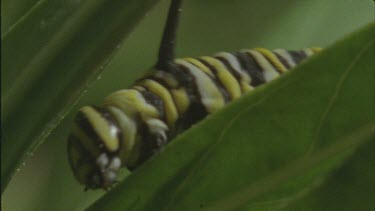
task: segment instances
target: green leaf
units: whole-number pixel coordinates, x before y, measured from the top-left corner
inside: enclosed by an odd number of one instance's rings
[[[31,10],[32,7],[36,5],[38,1],[36,0],[5,0],[1,1],[1,12],[2,16],[1,21],[1,28],[2,36],[3,38],[3,34],[6,34],[8,30],[20,20],[27,12]]]
[[[275,210],[280,204],[266,203],[281,200],[287,203],[310,191],[317,186],[346,160],[358,147],[374,136],[375,125],[373,112],[374,104],[373,98],[374,70],[370,64],[375,46],[373,33],[375,25],[371,24],[315,56],[278,80],[261,87],[198,124],[169,144],[161,154],[152,158],[116,187],[88,209],[91,210],[230,210],[248,207]]]
[[[373,151],[375,148],[375,140],[373,139],[370,143],[366,144],[339,169],[332,174],[321,186],[307,195],[285,207],[283,210],[287,211],[290,210],[297,210],[314,211],[318,210],[322,211],[337,210],[360,210],[366,211],[375,209],[374,199],[375,197],[375,171],[374,167],[375,163],[375,157]]]
[[[114,0],[81,1],[71,0],[67,1],[51,0],[46,0],[39,2],[18,21],[2,37],[2,128],[4,132],[2,139],[2,192],[6,186],[15,170],[27,154],[31,153],[61,120],[74,103],[91,82],[97,78],[99,73],[109,61],[114,50],[118,48],[124,36],[128,35],[138,21],[159,0],[144,0],[140,1],[132,0]]]

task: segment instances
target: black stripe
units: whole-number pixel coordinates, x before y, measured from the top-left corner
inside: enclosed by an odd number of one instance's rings
[[[96,146],[102,151],[107,151],[103,142],[93,128],[91,124],[85,114],[81,111],[80,110],[77,114],[75,121],[78,127],[82,129],[82,130],[90,139],[94,141]]]
[[[188,110],[195,108],[200,108],[198,109],[203,110],[207,113],[206,109],[202,102],[202,98],[198,89],[195,77],[191,74],[188,68],[183,65],[175,63],[174,65],[173,76],[177,79],[180,86],[177,88],[182,88],[187,91],[186,92],[189,99],[189,106]],[[183,116],[179,116],[179,119],[184,119],[184,116],[188,117],[186,118],[191,118],[191,116],[187,116],[186,112]],[[173,131],[170,132],[173,133]]]
[[[88,185],[91,181],[91,177],[96,173],[100,174],[100,170],[97,165],[92,165],[96,163],[96,157],[93,157],[82,144],[79,140],[79,138],[73,135],[70,135],[68,143],[68,153],[70,154],[72,149],[74,148],[78,150],[79,156],[79,158],[75,165],[74,165],[70,155],[68,157],[70,165],[73,170],[73,171],[74,176],[81,182],[85,182],[87,183],[84,185]],[[83,165],[89,165],[90,167],[90,171],[86,174],[86,178],[82,181],[81,181],[79,173],[80,169]],[[100,183],[103,183],[101,176],[100,179],[101,179]]]
[[[135,148],[140,151],[137,152],[138,156],[136,160],[131,164],[126,167],[130,169],[128,170],[132,170],[138,167],[152,155],[152,151],[153,145],[152,137],[147,126],[145,122],[141,122],[139,126],[138,127],[138,132],[140,136],[141,134],[141,139],[139,143],[140,144],[139,148]]]
[[[190,99],[190,97],[192,97],[191,100],[194,99],[196,91],[197,91],[195,85],[194,80],[195,82],[194,76],[190,74],[188,70],[186,70],[184,66],[179,65],[181,64],[172,63],[174,64],[170,66],[174,68],[172,68],[171,71],[171,73],[178,82],[179,86],[176,88],[181,88],[181,87],[185,88],[186,91]]]
[[[181,69],[181,65],[174,63],[171,66],[172,70],[171,68],[170,72],[173,76],[178,82],[179,86],[176,88],[180,88],[181,86],[187,88],[189,87],[194,79],[194,78],[190,73],[186,71],[182,68]],[[190,88],[188,91],[192,92],[192,90]]]
[[[225,102],[229,102],[231,99],[229,93],[229,92],[225,87],[221,80],[220,80],[218,76],[218,72],[216,68],[203,59],[201,58],[197,59],[199,61],[204,65],[210,69],[212,71],[216,78],[212,78],[211,76],[207,74],[212,80],[218,88],[219,90],[222,94],[223,98]],[[202,69],[201,71],[204,73],[204,72]]]
[[[190,74],[188,67],[186,67],[182,65],[178,65],[178,66],[181,70],[185,72],[185,74],[190,75],[191,81],[190,83],[185,85],[184,87],[187,91],[187,94],[189,98],[189,100],[192,104],[197,103],[202,105],[203,106],[204,106],[202,102],[202,97],[200,93],[197,85],[196,80],[194,76]]]
[[[275,56],[276,54],[276,56],[281,63],[288,69],[290,69],[291,68],[287,61],[285,60],[287,59],[285,59],[280,55],[276,52],[272,51]]]
[[[238,73],[225,57],[219,56],[214,57],[219,60],[221,62],[222,62],[226,69],[227,70],[231,73],[230,74],[234,76],[238,83],[238,84],[242,84],[241,83],[241,79],[242,80],[240,73]],[[240,85],[241,89],[242,89],[241,85]]]
[[[202,97],[198,89],[197,84],[195,80],[196,80],[194,76],[190,74],[188,67],[178,64],[178,68],[184,72],[186,72],[183,74],[189,75],[190,79],[191,77],[191,82],[183,87],[187,92],[188,98],[189,96],[190,105],[188,109],[189,110],[190,109],[197,108],[202,109],[207,112],[205,107],[202,102]],[[185,114],[184,116],[187,116],[187,118],[191,118]]]
[[[198,89],[195,77],[191,74],[188,68],[183,65],[174,63],[173,68],[171,71],[172,74],[179,84],[179,88],[183,88],[187,93],[188,98],[190,103],[188,109],[184,114],[180,115],[178,119],[175,124],[173,131],[170,131],[166,134],[169,140],[176,135],[188,128],[192,125],[205,117],[208,113],[205,107],[202,102],[202,98]],[[146,138],[150,136],[146,130],[148,128],[143,128],[141,134],[146,136]],[[145,154],[141,155],[143,159],[150,153],[149,149]],[[210,76],[209,76],[215,84],[216,83],[214,79]],[[148,147],[148,149],[152,148],[153,147]]]
[[[148,104],[150,104],[154,106],[158,111],[160,115],[160,119],[161,119],[166,122],[165,107],[163,100],[157,95],[151,92],[145,87],[144,86],[145,90],[146,91],[142,91],[136,90],[140,92]]]
[[[150,74],[145,76],[141,78],[136,80],[134,84],[135,85],[144,87],[141,85],[143,81],[148,79],[151,80],[155,81],[163,86],[168,88],[169,90],[171,87],[169,85],[163,78],[157,77],[154,75],[156,73]]]
[[[297,51],[288,51],[295,63],[298,64],[306,58],[307,58],[307,56],[305,52],[301,50]]]
[[[127,166],[129,170],[132,170],[136,168],[142,164],[147,160],[154,154],[160,150],[163,146],[159,146],[157,139],[158,137],[154,134],[151,133],[150,129],[146,123],[144,122],[143,122],[139,125],[138,130],[139,134],[141,135],[141,139],[139,143],[140,145],[138,149],[138,156],[135,162],[128,166]],[[169,134],[165,134],[167,135],[167,142],[169,139]]]
[[[166,111],[166,107],[165,109],[166,101],[165,103],[161,97],[156,94],[151,92],[148,88],[142,85],[139,86],[142,86],[146,90],[152,94],[157,96],[160,99],[159,104],[160,102],[161,101],[163,107],[162,108],[163,111],[160,114],[167,116]],[[148,79],[151,80],[157,83],[165,89],[166,89],[169,94],[170,94],[172,101],[173,104],[176,108],[177,110],[177,106],[171,92],[170,88],[167,86],[165,86],[157,81],[156,81],[152,79]],[[166,123],[166,117],[162,119],[165,120]],[[140,93],[144,96],[145,96],[142,92]],[[151,97],[151,95],[146,96],[149,97]],[[146,101],[148,100],[145,97]],[[159,108],[157,107],[156,108],[159,110]],[[160,105],[156,105],[158,106]]]
[[[169,85],[164,79],[156,77],[153,75],[145,79],[149,79],[155,81],[168,89],[168,90],[172,88],[169,86]]]
[[[68,154],[69,154],[68,158],[70,165],[73,170],[74,174],[78,173],[78,168],[84,164],[89,163],[95,162],[95,159],[90,153],[82,144],[79,139],[79,138],[72,134],[71,134],[68,139]],[[72,156],[71,156],[73,148],[74,149],[76,149],[78,151],[79,157],[75,164],[74,162],[73,164]]]
[[[254,59],[254,58],[247,53],[243,52],[236,52],[232,54],[239,60],[239,61],[242,67],[251,77],[251,84],[254,88],[255,87],[262,84],[266,82],[264,78],[263,72],[261,68]]]
[[[110,111],[106,108],[95,106],[93,106],[94,109],[99,113],[100,113],[103,118],[106,119],[109,124],[110,127],[115,127],[117,132],[116,134],[117,138],[119,141],[118,148],[116,151],[108,153],[109,156],[117,156],[117,153],[121,150],[123,141],[123,136],[122,131],[116,119]]]
[[[156,75],[156,72],[149,77],[151,79],[156,81],[169,89],[174,89],[178,87],[179,86],[179,82],[176,76],[170,73],[168,73],[164,71],[158,71],[159,73],[160,74]],[[169,84],[167,78],[167,76],[169,76],[173,79],[171,80],[175,79],[177,83],[177,86],[176,86],[173,84]],[[174,65],[173,66],[174,68]]]
[[[173,137],[179,134],[189,128],[194,124],[198,122],[208,115],[208,112],[207,112],[205,107],[200,104],[194,103],[196,104],[192,104],[189,108],[184,114],[182,117],[177,120],[175,128],[176,128],[171,135],[171,137]]]
[[[103,140],[101,139],[92,126],[85,114],[81,111],[79,112],[78,113],[76,119],[76,123],[89,138],[94,141],[96,146],[98,147],[100,151],[104,151],[105,152],[109,155],[113,155],[117,153],[117,151],[112,152],[107,149],[105,145]],[[109,124],[111,124],[114,122],[109,121]],[[118,132],[117,136],[119,137],[120,135]],[[92,108],[96,110],[95,107],[92,107]],[[120,132],[120,130],[116,130],[119,132]],[[116,125],[117,129],[119,129]],[[119,146],[118,151],[120,148]],[[106,117],[104,116],[103,116],[104,118]]]
[[[274,64],[270,58],[269,58],[264,54],[262,53],[264,52],[257,51],[259,54],[263,56],[263,58],[265,58],[268,62],[279,74],[283,74],[282,70],[281,70]]]

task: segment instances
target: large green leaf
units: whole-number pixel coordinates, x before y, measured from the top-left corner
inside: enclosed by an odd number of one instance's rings
[[[2,192],[6,186],[11,176],[26,154],[30,154],[34,149],[51,131],[65,115],[72,105],[92,81],[97,78],[99,73],[108,62],[113,50],[118,48],[125,35],[129,34],[136,23],[158,0],[116,0],[76,1],[44,0],[35,5],[2,36],[2,127],[3,131],[2,138]]]
[[[32,7],[37,5],[38,0],[4,0],[2,1],[1,2],[1,12],[2,16],[1,21],[1,30],[2,36],[7,33],[7,31],[21,19],[27,12],[31,10]]]
[[[314,211],[318,210],[322,211],[339,210],[345,211],[360,210],[366,211],[369,210],[375,210],[375,205],[374,201],[375,195],[375,156],[374,152],[375,146],[375,140],[373,139],[370,143],[363,145],[359,151],[353,156],[339,169],[323,183],[323,185],[300,199],[288,204],[283,210],[287,211],[290,210],[297,210]]]
[[[218,51],[229,51],[258,46],[273,48],[298,49],[305,46],[326,46],[344,35],[369,22],[373,22],[373,1],[359,1],[323,0],[305,1],[289,0],[277,1],[269,0],[261,1],[237,0],[233,2],[224,0],[210,0],[204,1],[190,0],[185,1],[181,24],[179,28],[177,53],[181,56],[190,56],[209,55]],[[75,112],[81,106],[89,104],[99,104],[103,97],[115,90],[127,87],[155,62],[156,54],[165,19],[169,1],[161,1],[135,29],[103,72],[101,79],[96,81],[87,91],[58,127],[58,131],[53,132],[42,146],[38,148],[14,176],[2,197],[2,208],[9,210],[81,210],[88,205],[105,191],[82,191],[83,187],[75,181],[67,161],[66,148],[66,141]],[[42,1],[28,0],[3,0],[2,5],[2,23],[9,19],[10,13],[23,14],[5,5],[10,3],[14,5]],[[9,27],[6,25],[2,24],[2,28]],[[335,14],[331,11],[341,11]],[[23,7],[28,5],[19,5]]]
[[[375,25],[372,24],[344,39],[303,64],[280,79],[261,87],[198,124],[169,144],[161,154],[152,158],[120,184],[88,209],[92,210],[231,210],[246,207],[274,210],[279,205],[266,202],[283,200],[284,206],[288,198],[292,201],[318,185],[334,170],[338,168],[356,148],[374,136],[375,125],[373,112],[374,104],[373,96],[374,70],[370,64],[373,58],[373,50],[375,46],[373,34]]]

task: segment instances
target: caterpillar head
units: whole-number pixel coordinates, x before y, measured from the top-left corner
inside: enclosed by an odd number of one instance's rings
[[[119,170],[122,165],[122,161],[119,156],[121,132],[116,122],[108,111],[104,109],[88,106],[82,107],[77,115],[73,129],[68,140],[68,153],[70,165],[73,171],[75,176],[79,182],[86,186],[86,189],[95,189],[99,188],[108,189],[116,182],[117,175]]]

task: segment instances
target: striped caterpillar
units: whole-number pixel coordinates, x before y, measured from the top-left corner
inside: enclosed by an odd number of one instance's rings
[[[89,189],[102,188],[107,189],[115,183],[119,169],[124,166],[131,170],[136,168],[158,151],[175,136],[206,116],[222,108],[228,103],[240,97],[258,86],[273,80],[294,67],[308,57],[318,52],[320,48],[308,48],[297,51],[288,51],[283,49],[269,50],[262,48],[240,51],[232,53],[222,52],[212,56],[204,56],[196,59],[192,58],[174,59],[174,42],[181,2],[180,0],[172,1],[159,54],[159,61],[149,74],[138,80],[130,88],[117,91],[106,97],[101,106],[85,106],[79,110],[70,136],[68,140],[68,154],[71,167],[77,180]]]

